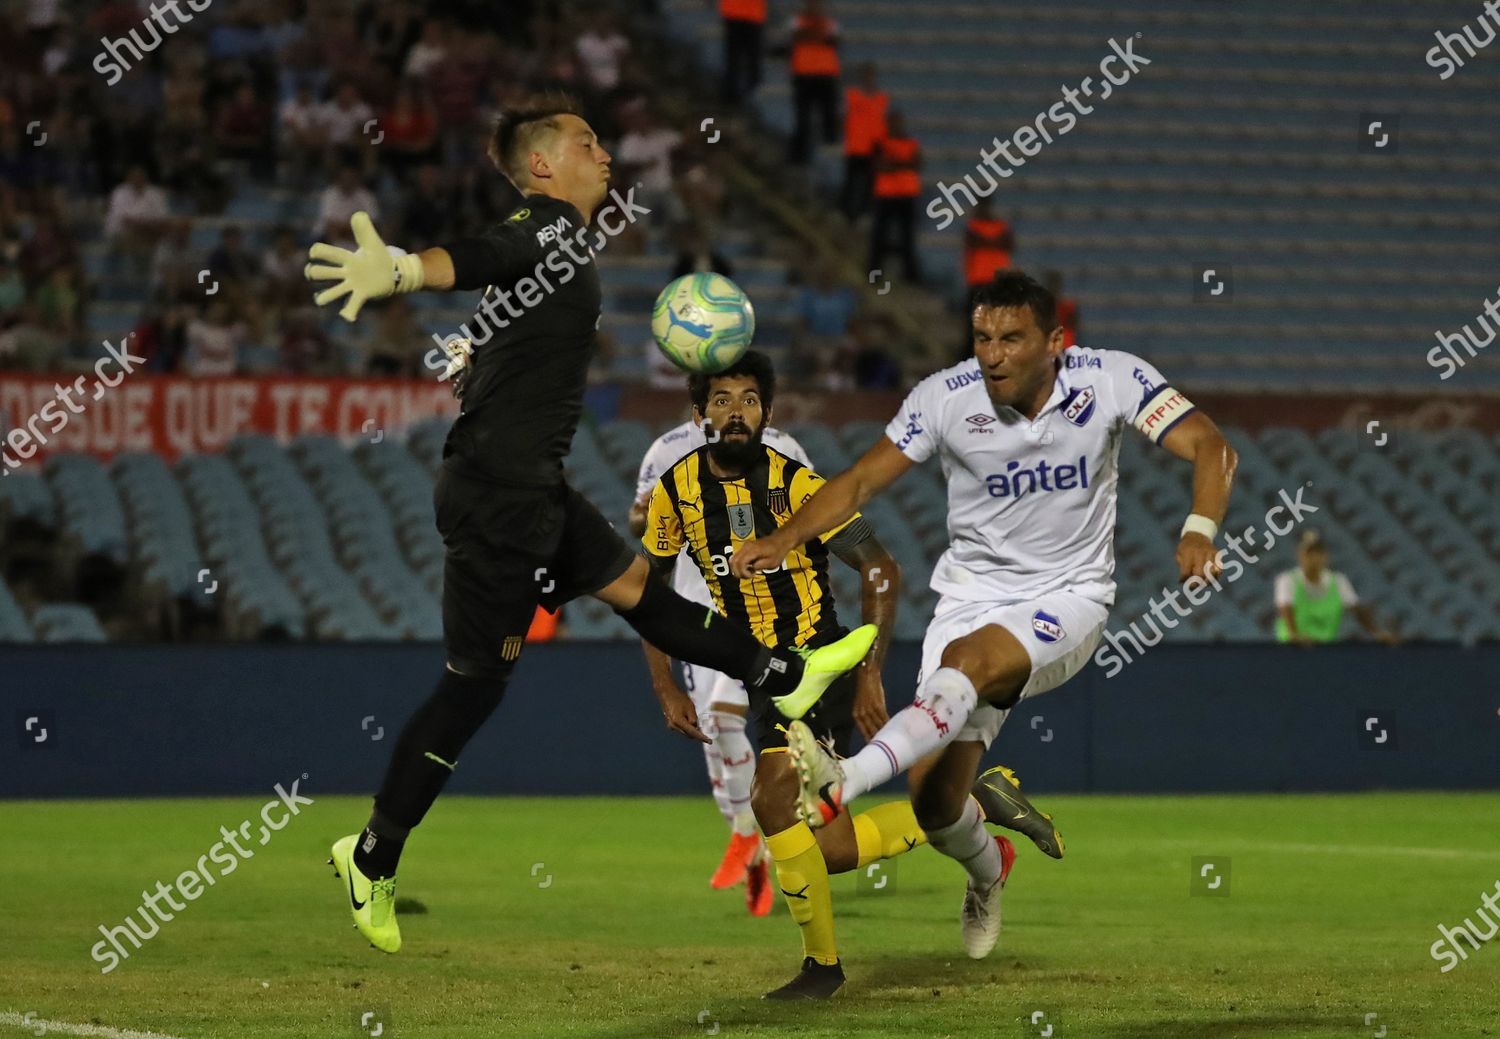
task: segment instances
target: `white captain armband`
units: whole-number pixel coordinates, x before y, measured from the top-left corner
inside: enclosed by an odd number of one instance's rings
[[[1133,424],[1155,444],[1180,421],[1195,410],[1195,406],[1180,392],[1165,385],[1149,397],[1137,414]]]

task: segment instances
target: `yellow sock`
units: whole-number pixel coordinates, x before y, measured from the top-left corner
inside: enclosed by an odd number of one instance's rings
[[[917,823],[911,803],[905,799],[881,804],[853,817],[853,823],[858,849],[858,867],[862,868],[874,861],[899,855],[927,843],[926,835]]]
[[[804,822],[799,823],[766,838],[766,846],[775,864],[778,880],[791,915],[801,928],[804,955],[823,965],[838,963],[829,880],[826,863],[812,831]]]

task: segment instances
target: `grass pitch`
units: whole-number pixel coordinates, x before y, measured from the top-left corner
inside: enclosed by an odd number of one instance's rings
[[[106,976],[90,955],[100,924],[117,925],[140,904],[142,891],[192,868],[228,828],[257,813],[263,799],[0,804],[0,1036],[36,1034],[20,1018],[151,1031],[185,1039],[306,1039],[312,1037],[489,1037],[1026,1037],[1145,1039],[1368,1036],[1453,1038],[1500,1035],[1500,939],[1482,947],[1445,975],[1428,953],[1439,926],[1470,918],[1500,878],[1500,794],[1206,797],[1045,797],[1068,840],[1068,858],[1054,863],[1024,841],[1005,896],[1002,944],[985,962],[962,956],[956,917],[964,883],[958,866],[926,848],[902,858],[882,889],[857,892],[854,876],[833,878],[847,987],[827,1005],[765,1004],[758,995],[791,977],[799,963],[797,930],[780,905],[770,919],[748,919],[740,892],[712,892],[706,883],[726,837],[709,799],[442,799],[413,842],[403,865],[401,897],[419,900],[428,912],[403,914],[404,950],[393,958],[373,951],[351,929],[338,884],[324,863],[329,844],[365,819],[366,799],[321,797],[278,833]],[[1228,878],[1210,892],[1191,893],[1203,859]]]

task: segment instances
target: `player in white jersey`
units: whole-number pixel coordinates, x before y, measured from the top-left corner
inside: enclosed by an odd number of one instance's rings
[[[799,812],[812,827],[825,824],[855,797],[907,770],[915,814],[933,847],[963,863],[969,877],[961,918],[966,952],[975,959],[989,954],[1000,932],[1000,857],[969,795],[980,759],[1017,701],[1055,688],[1081,670],[1101,636],[1114,595],[1113,546],[1119,444],[1128,425],[1194,466],[1193,503],[1176,547],[1176,563],[1188,597],[1217,580],[1219,561],[1213,542],[1227,507],[1237,456],[1212,421],[1141,359],[1125,352],[1065,347],[1053,296],[1021,271],[1008,270],[976,293],[971,316],[975,357],[919,382],[882,438],[848,470],[829,480],[785,527],[737,551],[731,566],[737,574],[775,567],[793,544],[839,523],[914,465],[937,455],[948,485],[950,546],[935,566],[930,586],[941,596],[924,642],[917,696],[855,756],[837,763],[792,722],[788,740],[801,785]]]
[[[745,728],[749,702],[743,682],[704,667],[680,661],[683,683],[695,706],[701,730],[713,741],[703,747],[715,801],[731,829],[730,842],[710,882],[713,889],[726,889],[745,882],[747,907],[753,915],[765,916],[775,903],[764,848],[751,807],[751,789],[755,771],[755,757]],[[629,524],[637,538],[644,532],[647,504],[656,481],[677,462],[703,445],[706,435],[696,420],[689,419],[657,438],[642,458]],[[712,601],[702,575],[684,547],[673,573],[673,589],[689,600],[711,607]],[[763,443],[813,469],[802,446],[791,435],[769,426],[763,432]],[[653,675],[653,681],[673,682],[672,674]]]

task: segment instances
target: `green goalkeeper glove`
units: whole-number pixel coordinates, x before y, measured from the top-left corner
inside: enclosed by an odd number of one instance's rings
[[[347,295],[348,300],[338,313],[347,321],[354,322],[366,301],[419,290],[425,284],[421,257],[385,245],[366,212],[360,211],[352,216],[350,224],[358,248],[354,252],[321,242],[312,245],[308,254],[310,260],[326,263],[305,265],[304,274],[309,281],[337,281],[335,285],[317,294],[314,301],[321,306]]]

